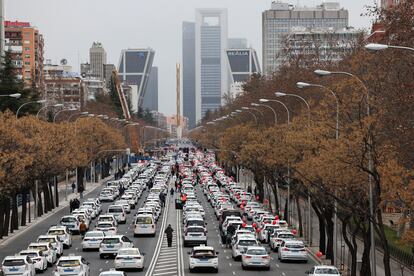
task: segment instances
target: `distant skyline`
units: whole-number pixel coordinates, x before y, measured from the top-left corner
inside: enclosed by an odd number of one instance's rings
[[[109,63],[118,64],[121,49],[130,48],[145,48],[150,47],[155,50],[154,66],[159,67],[159,111],[168,115],[175,114],[175,64],[181,61],[181,29],[183,21],[195,21],[195,8],[228,8],[229,37],[242,37],[247,39],[249,46],[255,48],[261,62],[261,17],[263,11],[270,8],[272,0],[153,0],[149,1],[125,0],[116,1],[110,0],[74,0],[70,1],[50,0],[5,0],[5,20],[17,21],[27,21],[38,28],[45,38],[45,59],[50,59],[57,64],[62,58],[66,58],[75,71],[79,71],[79,64],[88,61],[89,49],[94,41],[101,42],[107,53]],[[341,6],[349,10],[350,15],[349,24],[355,28],[368,30],[370,26],[370,19],[360,15],[366,11],[365,6],[375,4],[375,0],[340,0]],[[314,6],[323,2],[319,0],[286,1],[295,5],[299,2],[301,6]]]

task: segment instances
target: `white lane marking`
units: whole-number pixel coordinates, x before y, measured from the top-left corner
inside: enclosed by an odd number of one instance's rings
[[[159,260],[157,261],[163,261],[172,260],[176,260],[176,257],[167,257],[169,256],[162,258],[157,259]]]
[[[224,250],[224,253],[227,253],[227,250]]]
[[[234,271],[231,272],[233,273],[231,274],[236,275],[236,272]]]
[[[229,266],[232,266],[232,263],[229,263]]]
[[[163,272],[170,271],[176,272],[177,271],[177,267],[176,266],[174,267],[162,268],[158,268],[153,271],[156,272],[158,271],[159,272],[165,271]]]
[[[169,275],[173,274],[176,275],[176,271],[173,271],[169,272],[165,272],[155,273],[151,275],[153,276],[160,275],[164,275],[171,274]]]
[[[286,276],[285,272],[282,272],[282,275],[285,276]]]
[[[280,267],[279,264],[276,263],[276,267],[280,268],[278,267]]]
[[[76,251],[78,251],[78,248],[75,248]]]
[[[271,256],[271,260],[274,260],[273,256],[272,258]]]
[[[108,260],[104,262],[107,264],[110,262]]]
[[[177,267],[177,264],[172,263],[168,264],[169,263],[165,264],[164,263],[163,268],[159,268],[155,269],[155,271],[161,269],[171,267]]]
[[[164,256],[162,257],[166,256],[171,255],[176,255],[176,253],[174,252],[161,252],[160,256]]]
[[[226,259],[229,259],[231,257],[227,256],[226,255]]]
[[[99,269],[100,273],[103,269],[101,268]]]

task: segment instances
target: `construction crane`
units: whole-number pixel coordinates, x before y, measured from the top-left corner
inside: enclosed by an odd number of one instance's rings
[[[123,113],[125,119],[128,120],[131,118],[128,103],[124,94],[117,70],[113,70],[112,75],[112,80],[113,82],[119,98]]]

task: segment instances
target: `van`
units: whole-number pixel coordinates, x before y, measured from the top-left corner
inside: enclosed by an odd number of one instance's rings
[[[156,234],[156,225],[153,216],[148,214],[141,214],[136,217],[134,227],[134,235],[135,237],[141,235],[148,235],[155,236]]]

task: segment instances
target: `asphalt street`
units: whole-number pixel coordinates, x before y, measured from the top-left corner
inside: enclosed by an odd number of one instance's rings
[[[157,233],[155,237],[134,237],[132,226],[135,211],[142,205],[146,197],[146,192],[144,192],[135,210],[133,210],[127,216],[127,223],[123,225],[119,225],[118,233],[123,234],[130,238],[139,249],[146,254],[145,259],[145,269],[141,272],[128,272],[128,275],[163,276],[179,276],[190,275],[187,251],[191,251],[191,247],[183,248],[182,235],[182,223],[181,210],[175,210],[175,197],[168,197],[163,213],[160,217],[157,224]],[[200,187],[197,187],[197,193],[198,199],[205,209],[208,234],[208,245],[214,247],[219,253],[219,275],[227,275],[231,276],[238,275],[245,276],[251,275],[256,271],[244,271],[241,267],[241,262],[234,261],[231,257],[231,249],[227,249],[221,244],[218,227],[218,222],[212,208],[202,192]],[[51,225],[55,225],[63,215],[69,214],[69,209],[65,208],[41,222],[31,227],[30,230],[20,234],[17,238],[5,244],[0,245],[0,260],[9,255],[13,255],[26,248],[30,242],[34,242],[38,236],[45,233]],[[92,276],[99,275],[100,272],[113,268],[114,259],[100,259],[98,252],[93,251],[83,252],[81,246],[81,237],[78,235],[74,235],[72,248],[64,250],[64,255],[72,254],[81,255],[89,262]],[[265,275],[290,276],[305,275],[305,271],[311,268],[314,264],[311,259],[308,263],[282,263],[277,260],[277,254],[271,253],[272,262],[270,271],[260,271],[261,274]],[[173,247],[167,247],[166,239],[163,234],[163,229],[170,223],[174,230]],[[99,196],[100,187],[88,194],[87,198]],[[204,271],[197,271],[191,275],[204,275],[210,272]],[[105,213],[110,203],[102,203],[103,213]],[[53,268],[49,268],[43,275],[53,275]],[[94,221],[91,226],[93,230]]]

